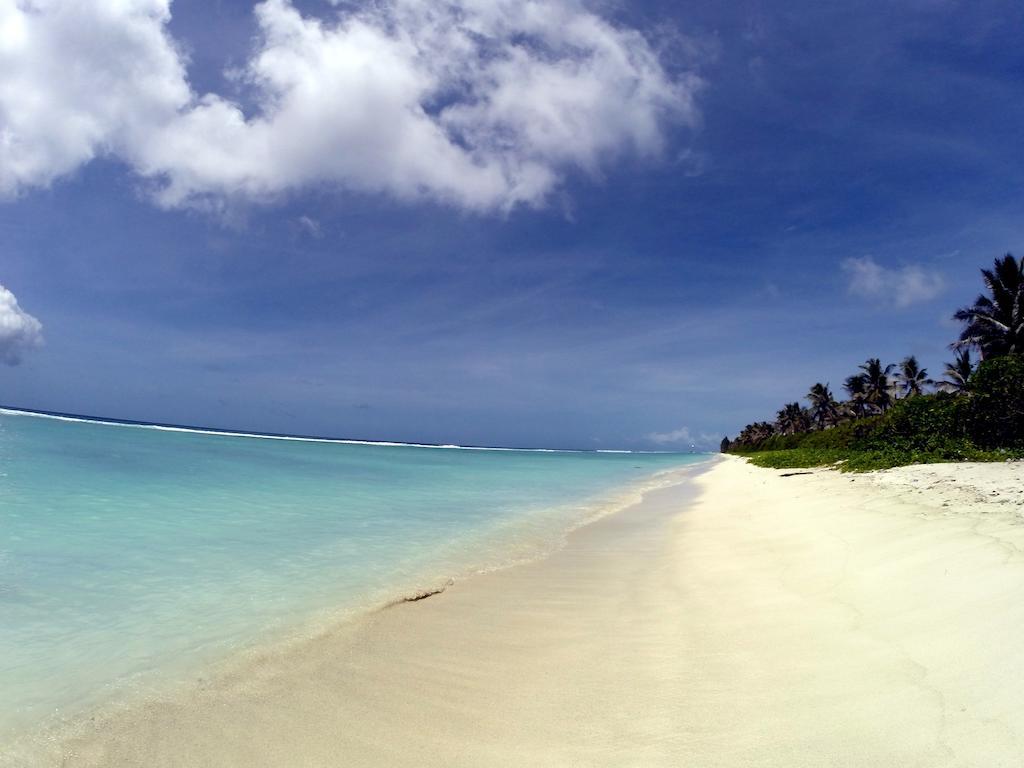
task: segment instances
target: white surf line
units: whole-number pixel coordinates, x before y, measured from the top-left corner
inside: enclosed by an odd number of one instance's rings
[[[298,442],[387,447],[404,447],[457,450],[555,453],[587,454],[592,453],[651,454],[666,454],[670,452],[615,450],[587,451],[574,449],[522,448],[427,444],[386,441],[377,441],[335,438],[308,437],[284,435],[274,435],[156,424],[136,423],[127,423],[87,417],[37,412],[4,407],[0,407],[0,414],[41,418],[60,421],[118,427],[135,428],[203,435]]]

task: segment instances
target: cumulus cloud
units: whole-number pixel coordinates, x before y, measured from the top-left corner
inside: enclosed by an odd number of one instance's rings
[[[917,265],[909,265],[894,269],[885,267],[879,264],[870,256],[847,258],[840,265],[849,280],[848,289],[851,294],[872,300],[890,302],[897,307],[904,308],[913,304],[930,300],[938,296],[945,288],[945,282],[941,274]]]
[[[191,97],[180,57],[163,29],[170,17],[168,3],[160,0],[0,0],[0,145],[0,193],[12,194],[27,186],[44,186],[100,154],[129,154],[133,148],[144,144],[152,127],[176,120],[179,109],[186,107]]]
[[[12,292],[0,284],[0,362],[12,366],[20,363],[23,353],[42,344],[42,325],[37,319],[23,310]]]
[[[690,73],[667,73],[651,43],[638,31],[613,25],[575,0],[389,0],[336,10],[330,19],[303,15],[287,0],[264,0],[254,8],[260,33],[251,56],[236,77],[253,102],[247,109],[220,94],[195,94],[187,79],[185,60],[167,31],[170,0],[0,0],[0,194],[49,184],[97,156],[118,157],[148,181],[155,200],[165,207],[221,207],[235,199],[264,201],[309,185],[326,185],[406,199],[428,198],[479,211],[542,205],[568,172],[598,173],[612,157],[658,157],[673,126],[697,124],[700,80]]]

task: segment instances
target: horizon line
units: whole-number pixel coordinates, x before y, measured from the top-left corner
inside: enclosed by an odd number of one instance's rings
[[[155,430],[216,436],[301,442],[342,444],[347,445],[367,445],[381,447],[402,447],[461,450],[534,452],[549,453],[607,453],[630,454],[700,454],[710,452],[697,450],[675,451],[613,449],[589,449],[501,446],[467,445],[353,438],[229,429],[165,422],[155,422],[27,408],[0,404],[0,414],[28,416],[64,421],[136,428],[146,428]]]

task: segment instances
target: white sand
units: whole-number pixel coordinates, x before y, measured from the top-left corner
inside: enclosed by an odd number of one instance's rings
[[[650,493],[643,503],[573,533],[566,549],[543,561],[459,582],[442,595],[385,610],[302,647],[203,686],[178,702],[155,703],[114,717],[53,754],[70,766],[669,766],[1018,766],[1024,764],[1024,547],[1024,464],[910,468],[861,477],[822,471],[788,477],[726,458],[699,479],[700,498],[684,486]]]

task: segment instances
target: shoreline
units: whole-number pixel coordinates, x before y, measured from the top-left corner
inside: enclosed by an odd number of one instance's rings
[[[294,651],[200,686],[191,698],[121,713],[54,749],[53,763],[71,766],[326,765],[391,766],[797,766],[1018,765],[1024,755],[1024,655],[1016,641],[1024,619],[1024,496],[1015,492],[1024,478],[1021,465],[931,465],[856,477],[820,470],[796,474],[757,469],[737,459],[717,460],[693,481],[647,493],[641,503],[576,530],[562,549],[545,559],[467,579],[432,597],[383,609]]]
[[[72,715],[60,715],[38,727],[8,733],[13,740],[0,749],[0,768],[26,765],[25,760],[44,765],[52,764],[52,758],[39,758],[39,744],[63,744],[95,729],[96,723],[112,722],[150,706],[185,701],[217,681],[237,679],[275,659],[302,652],[304,646],[342,636],[380,612],[440,595],[453,585],[541,561],[557,553],[577,531],[639,503],[646,493],[682,483],[714,461],[712,456],[702,461],[657,471],[622,486],[539,512],[527,512],[507,530],[497,529],[472,540],[476,545],[452,544],[458,549],[466,549],[466,566],[438,575],[435,567],[427,567],[420,576],[400,585],[363,596],[357,604],[316,610],[300,623],[277,627],[224,655],[186,664],[169,675],[155,670],[138,675],[139,679],[120,682],[102,700],[71,708]],[[536,515],[564,519],[561,530],[547,532],[541,539],[530,533],[525,542],[517,531],[537,524]],[[493,551],[495,547],[507,550],[499,562],[485,562],[469,552]]]
[[[166,752],[164,726],[176,735],[191,730],[176,718],[182,715],[205,731],[209,716],[218,711],[278,706],[286,689],[300,698],[322,699],[323,690],[313,693],[305,685],[320,689],[324,680],[322,664],[326,664],[334,674],[354,672],[351,655],[366,653],[378,667],[372,674],[385,673],[395,665],[414,660],[409,647],[398,650],[381,648],[382,640],[403,643],[410,637],[405,621],[431,615],[433,607],[456,596],[480,595],[488,609],[501,611],[504,579],[526,573],[531,584],[526,591],[542,597],[550,578],[545,573],[553,560],[558,571],[560,559],[590,537],[602,543],[620,527],[654,546],[652,518],[660,525],[668,523],[675,510],[675,504],[645,510],[640,520],[629,514],[653,495],[672,494],[672,499],[691,498],[697,491],[691,480],[715,464],[713,460],[663,473],[665,483],[642,489],[633,501],[579,522],[551,552],[494,569],[478,570],[419,599],[402,598],[361,613],[312,636],[297,641],[263,648],[253,655],[239,655],[216,672],[213,677],[184,687],[177,695],[134,702],[130,707],[112,710],[94,724],[91,719],[77,723],[77,734],[61,740],[60,765],[247,765],[260,764],[261,757],[247,748],[222,751],[218,745],[210,745],[213,752],[183,755],[196,734],[192,733]],[[331,686],[332,707],[361,708],[357,691],[373,697],[372,687],[349,678],[344,685]],[[293,745],[286,736],[280,743],[258,750],[275,765],[291,765]],[[150,741],[154,725],[162,732],[155,741]],[[123,754],[110,755],[107,750],[127,748]],[[391,753],[383,764],[402,758]],[[412,634],[433,636],[430,629]],[[405,687],[398,677],[389,682]],[[358,766],[363,756],[351,758]],[[325,754],[323,765],[333,764]]]

